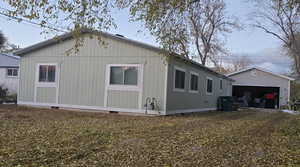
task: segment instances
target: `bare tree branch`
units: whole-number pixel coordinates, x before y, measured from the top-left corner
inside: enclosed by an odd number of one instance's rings
[[[276,37],[286,44],[288,44],[286,40],[281,37],[281,36],[274,32],[273,32],[270,30],[260,25],[254,25],[254,26],[263,30],[267,33],[272,35]]]
[[[289,51],[289,55],[293,58],[296,72],[300,75],[300,35],[299,37],[300,31],[300,18],[299,1],[291,0],[267,0],[261,1],[257,0],[253,3],[255,3],[257,7],[257,11],[255,13],[256,22],[254,23],[254,27],[264,30],[266,33],[270,34],[278,39],[282,42],[284,47],[286,47]]]

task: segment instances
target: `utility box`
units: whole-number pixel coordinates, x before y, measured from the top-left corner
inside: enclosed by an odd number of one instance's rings
[[[220,111],[234,111],[238,109],[235,107],[234,106],[234,100],[232,96],[220,96],[218,99],[218,104],[217,104],[219,112]]]

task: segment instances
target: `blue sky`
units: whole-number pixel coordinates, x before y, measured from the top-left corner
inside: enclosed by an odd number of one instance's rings
[[[276,39],[260,30],[255,29],[248,25],[249,21],[249,14],[253,9],[250,4],[242,0],[225,0],[227,4],[227,10],[228,14],[239,18],[240,21],[244,23],[244,29],[240,31],[237,30],[230,34],[229,33],[225,47],[232,53],[237,56],[242,55],[247,55],[256,65],[278,73],[285,73],[289,71],[290,63],[289,59],[280,53],[280,42]],[[41,31],[39,27],[24,23],[19,23],[0,17],[0,28],[8,39],[9,41],[22,47],[25,47],[39,42],[49,38],[49,36],[41,35]],[[129,22],[129,16],[126,10],[121,11],[117,10],[112,13],[119,28],[110,30],[111,33],[116,33],[124,35],[128,38],[133,39],[154,45],[157,45],[154,39],[144,27],[142,23],[134,22]]]

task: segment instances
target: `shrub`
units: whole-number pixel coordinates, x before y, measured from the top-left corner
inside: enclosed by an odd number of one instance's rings
[[[285,110],[285,109],[289,109],[292,108],[288,105],[287,105],[280,106],[280,109]]]
[[[4,102],[6,97],[8,93],[8,89],[3,87],[4,86],[0,86],[0,104]]]
[[[15,103],[16,105],[17,101],[17,94],[12,94],[10,95],[5,98],[5,102],[11,103]]]

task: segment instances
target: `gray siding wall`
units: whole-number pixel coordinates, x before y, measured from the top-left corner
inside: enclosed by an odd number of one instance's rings
[[[50,87],[46,87],[48,88],[37,88],[37,102],[40,103],[56,103],[56,88]]]
[[[74,46],[74,40],[65,41],[30,53],[22,57],[20,71],[21,71],[20,80],[19,101],[28,102],[34,102],[34,89],[36,66],[39,63],[58,63],[60,68],[59,93],[58,104],[90,106],[95,106],[104,107],[106,64],[143,64],[143,79],[142,104],[143,105],[147,97],[154,97],[158,100],[160,110],[165,110],[165,74],[166,66],[163,60],[163,56],[156,52],[151,50],[129,44],[124,42],[103,37],[102,40],[106,42],[106,45],[101,45],[97,39],[85,38],[84,44],[76,55],[65,56],[66,51]],[[144,106],[138,106],[138,92],[116,91],[108,91],[107,107],[126,108],[143,109]],[[52,99],[47,99],[48,93],[44,93],[46,90],[36,94],[39,102],[52,103]]]
[[[289,80],[276,76],[273,75],[259,70],[256,70],[256,75],[252,75],[254,74],[249,70],[250,71],[243,72],[236,75],[231,76],[230,78],[234,79],[236,81],[232,84],[235,85],[239,85],[258,86],[275,87],[279,87],[280,89],[280,105],[286,105],[288,101],[289,97]]]
[[[134,109],[138,108],[138,102],[137,104],[138,98],[138,92],[128,91],[124,91],[121,95],[119,91],[111,90],[113,91],[109,91],[108,96],[108,105],[109,107],[120,108]],[[123,97],[118,97],[121,96]]]
[[[34,102],[34,94],[35,76],[35,64],[31,59],[30,57],[22,57],[20,63],[19,82],[19,88],[18,97],[18,101],[33,102]]]
[[[199,111],[207,109],[215,109],[217,105],[217,98],[220,96],[231,95],[231,86],[232,82],[227,80],[223,79],[223,89],[221,92],[219,82],[220,84],[220,78],[215,75],[198,68],[194,65],[188,65],[180,61],[175,59],[171,59],[169,63],[168,70],[168,78],[167,101],[167,114],[177,113],[180,110],[191,110],[195,111],[199,110]],[[186,70],[185,77],[185,90],[182,92],[174,91],[174,74],[175,66]],[[199,79],[198,83],[199,91],[198,93],[193,93],[189,92],[190,84],[190,71],[198,73],[199,75]],[[206,95],[206,87],[207,77],[213,78],[213,95]]]
[[[19,77],[8,77],[7,74],[7,68],[1,68],[0,66],[0,86],[8,89],[8,93],[11,94],[16,94],[17,92],[19,81]]]

